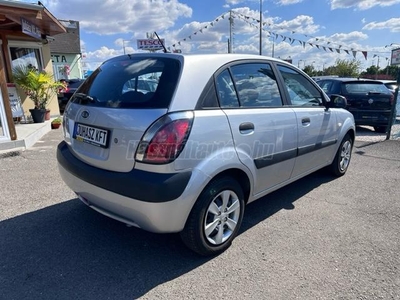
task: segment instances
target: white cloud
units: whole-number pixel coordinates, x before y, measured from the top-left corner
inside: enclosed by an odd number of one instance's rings
[[[283,32],[287,31],[289,32],[293,32],[293,31],[300,34],[313,34],[319,30],[320,26],[315,24],[313,18],[309,16],[301,15],[300,15],[295,18],[291,20],[287,21],[283,21],[279,23],[275,23],[271,26],[272,30],[274,30],[278,32]]]
[[[384,7],[395,5],[400,3],[400,0],[330,0],[331,2],[331,8],[332,10],[336,9],[347,8],[355,7],[355,9],[362,10],[366,10],[371,8],[375,6],[379,6]]]
[[[69,0],[67,6],[64,1],[56,0],[50,1],[46,7],[59,19],[68,19],[79,20],[81,29],[89,33],[95,33],[101,35],[108,35],[120,33],[133,32],[162,31],[174,26],[176,20],[182,17],[191,17],[193,11],[188,5],[181,3],[177,0],[119,0],[118,2],[111,0],[100,1],[96,0],[88,0],[84,1],[78,0]],[[89,19],[87,12],[91,12]]]
[[[305,0],[278,0],[275,2],[279,5],[290,5],[300,3],[304,1]]]
[[[380,22],[372,22],[367,24],[362,28],[365,30],[379,30],[386,29],[390,31],[391,32],[400,32],[400,18],[393,18],[386,21]]]

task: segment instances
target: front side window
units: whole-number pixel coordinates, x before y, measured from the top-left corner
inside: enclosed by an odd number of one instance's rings
[[[287,92],[288,92],[291,103],[295,106],[318,106],[322,105],[322,95],[320,91],[303,75],[293,69],[289,68],[285,66],[279,65],[278,68],[283,78]]]

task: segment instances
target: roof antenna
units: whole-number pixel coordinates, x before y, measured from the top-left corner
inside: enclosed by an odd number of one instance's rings
[[[168,52],[164,44],[156,32],[153,33],[156,35],[156,36],[158,40],[161,44],[164,50],[163,49],[164,53],[168,53]]]

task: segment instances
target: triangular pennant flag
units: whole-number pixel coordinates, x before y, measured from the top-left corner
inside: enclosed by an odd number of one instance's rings
[[[203,33],[203,29],[198,30],[202,33]]]
[[[330,48],[328,49],[332,52],[334,52],[332,48]]]
[[[353,49],[352,53],[354,58],[356,58],[357,51],[354,51]]]
[[[313,47],[314,45],[313,44],[309,42],[308,44]]]
[[[350,54],[349,51],[350,50],[343,50],[348,54]]]
[[[326,47],[322,46],[323,50],[326,51]]]
[[[293,44],[295,40],[296,39],[292,39],[291,43],[289,44]]]
[[[367,61],[367,51],[362,51],[362,53],[364,56]]]
[[[336,49],[336,52],[339,53],[340,53],[340,49]]]
[[[220,16],[222,17],[223,20],[225,17],[225,15]]]
[[[319,47],[321,46],[317,45],[316,46],[319,50],[320,48]]]

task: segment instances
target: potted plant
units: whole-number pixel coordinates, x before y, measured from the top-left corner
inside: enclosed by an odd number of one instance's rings
[[[52,76],[44,71],[40,71],[33,67],[29,66],[20,65],[13,68],[12,73],[13,80],[16,85],[23,90],[28,97],[32,100],[34,104],[34,108],[30,110],[32,118],[35,123],[40,123],[44,122],[45,118],[46,110],[46,106],[49,102],[54,94],[56,94],[62,85],[60,82],[55,82]]]
[[[59,117],[55,118],[55,119],[51,121],[51,125],[52,129],[57,129],[61,126],[62,122],[62,119]]]

